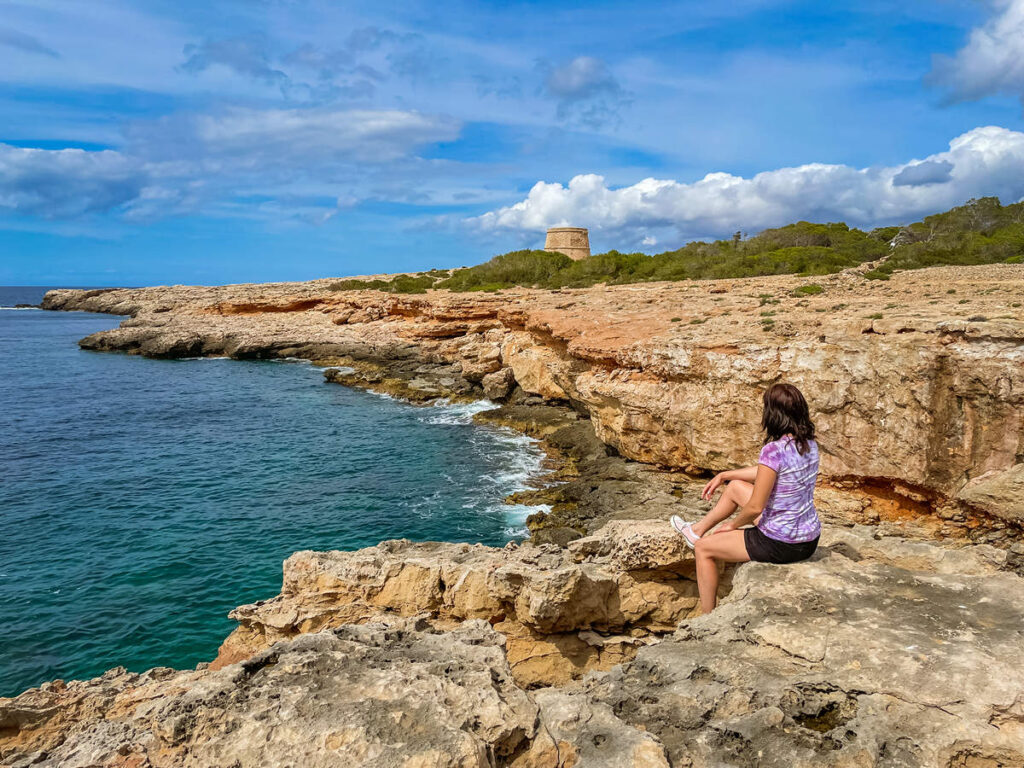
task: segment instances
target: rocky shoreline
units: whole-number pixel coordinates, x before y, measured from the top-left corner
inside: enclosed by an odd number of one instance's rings
[[[1019,541],[1024,517],[1019,494],[1024,472],[1024,266],[948,267],[899,273],[887,282],[865,280],[858,272],[817,277],[820,294],[800,293],[808,279],[787,276],[551,291],[510,290],[495,294],[392,295],[375,291],[331,291],[332,280],[290,284],[51,291],[42,307],[131,315],[119,328],[82,339],[82,348],[163,357],[226,356],[242,359],[297,357],[339,367],[327,379],[373,389],[414,402],[488,397],[501,403],[562,405],[589,419],[599,440],[619,457],[671,470],[702,474],[742,464],[757,450],[758,397],[765,384],[783,378],[797,382],[815,405],[823,453],[822,478],[827,485],[861,496],[880,520],[931,527],[933,537],[964,536],[976,541]]]
[[[1002,265],[899,273],[883,284],[851,272],[815,278],[822,291],[799,291],[810,279],[786,277],[547,291],[396,296],[373,291],[331,291],[330,282],[50,292],[42,307],[130,315],[121,327],[82,339],[82,348],[166,357],[305,358],[327,366],[326,381],[384,392],[417,403],[487,397],[500,405],[475,417],[540,438],[551,460],[549,481],[510,500],[552,507],[530,519],[531,541],[499,547],[393,541],[355,552],[299,552],[286,561],[281,595],[231,612],[238,625],[211,664],[189,671],[110,672],[92,681],[53,682],[0,702],[0,763],[5,765],[202,766],[236,765],[497,766],[1019,766],[1024,765],[1024,578],[1024,267]],[[784,567],[747,563],[726,573],[720,609],[698,617],[692,557],[664,523],[667,514],[700,515],[702,477],[755,456],[758,391],[783,377],[807,392],[822,434],[823,470],[817,501],[826,524],[820,551],[806,563]]]

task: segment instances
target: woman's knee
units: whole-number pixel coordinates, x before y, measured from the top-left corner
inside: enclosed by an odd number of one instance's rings
[[[724,494],[728,495],[730,499],[742,505],[746,503],[752,493],[753,488],[752,484],[742,480],[732,480],[727,483]]]
[[[746,559],[745,536],[742,531],[731,531],[700,538],[695,545],[695,558],[699,560],[711,560],[727,562],[741,561]]]

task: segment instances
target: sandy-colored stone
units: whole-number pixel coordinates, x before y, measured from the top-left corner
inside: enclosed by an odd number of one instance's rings
[[[353,552],[298,552],[285,561],[282,593],[273,599],[235,609],[230,615],[241,625],[224,643],[215,666],[232,663],[254,654],[280,640],[349,623],[373,621],[384,615],[420,616],[442,627],[469,619],[483,619],[497,626],[507,637],[513,674],[523,685],[556,684],[577,678],[590,669],[609,667],[631,656],[649,635],[672,631],[680,619],[693,611],[698,601],[691,554],[665,522],[617,523],[574,543],[571,551],[550,545],[509,545],[501,550],[479,545],[391,541]]]
[[[664,749],[657,738],[643,730],[628,726],[613,713],[610,707],[592,701],[583,696],[549,689],[537,692],[534,698],[540,709],[540,723],[542,727],[530,750],[511,763],[510,768],[619,768],[625,766],[632,768],[670,768]]]
[[[1024,523],[1024,463],[1020,463],[1004,471],[994,470],[972,480],[958,493],[958,499],[998,517],[1017,523]]]
[[[666,766],[1024,766],[1024,581],[1020,577],[1020,468],[1024,463],[1024,266],[996,265],[899,273],[875,284],[852,272],[814,278],[824,292],[799,299],[791,291],[809,279],[786,277],[460,295],[438,292],[415,296],[329,291],[327,283],[50,292],[45,306],[131,314],[120,328],[83,339],[84,348],[160,356],[301,357],[336,366],[333,379],[419,401],[492,396],[510,403],[482,419],[531,431],[565,456],[563,485],[518,494],[551,504],[549,544],[502,547],[397,541],[353,552],[299,552],[287,561],[281,595],[232,612],[239,625],[210,669],[130,675],[116,669],[95,681],[51,684],[0,703],[0,763],[72,766],[264,765]],[[672,511],[693,517],[707,508],[683,474],[750,463],[756,455],[760,392],[783,377],[798,384],[809,397],[820,432],[822,479],[816,498],[826,524],[816,557],[788,567],[749,563],[725,572],[720,608],[697,618],[693,559],[663,519]]]
[[[515,379],[514,374],[511,368],[502,368],[496,371],[485,374],[482,378],[481,383],[485,396],[493,400],[500,400],[505,398],[511,393],[512,389],[515,385]]]
[[[182,672],[159,670],[138,676],[117,669],[95,680],[29,691],[15,699],[0,699],[0,764],[15,767],[92,768],[120,766],[194,768],[241,766],[364,766],[368,768],[449,768],[492,768],[495,759],[506,760],[529,744],[536,731],[538,708],[528,695],[513,683],[501,646],[501,637],[481,622],[470,622],[450,632],[434,635],[402,620],[391,626],[377,624],[306,635],[280,644],[247,661],[216,671]]]
[[[930,543],[908,550],[900,539],[874,539],[869,529],[843,531],[807,562],[785,567],[753,563],[738,568],[731,593],[714,613],[685,621],[674,635],[641,650],[635,659],[606,674],[589,678],[584,690],[597,707],[609,706],[624,722],[646,729],[660,740],[672,765],[815,767],[822,766],[1018,766],[1024,764],[1024,667],[1015,662],[1024,647],[1024,579],[986,566],[989,552],[954,551],[963,563],[977,556],[974,576],[949,571],[950,554]]]
[[[1010,555],[1006,550],[983,544],[958,548],[954,547],[938,547],[924,541],[915,541],[894,537],[880,537],[878,527],[859,525],[851,528],[828,526],[823,528],[820,545],[828,548],[858,562],[867,559],[906,569],[954,575],[960,574],[974,576],[994,573],[1007,569],[1010,565]]]
[[[667,766],[908,766],[1020,766],[1024,760],[1024,615],[1024,582],[990,546],[951,547],[880,536],[874,527],[826,528],[818,553],[807,562],[786,566],[745,563],[734,574],[733,588],[713,614],[680,619],[674,632],[617,635],[592,629],[569,633],[539,631],[509,614],[499,621],[438,619],[450,591],[464,613],[493,611],[492,587],[512,606],[522,600],[550,626],[558,625],[542,606],[574,580],[565,575],[606,570],[613,578],[636,577],[631,564],[672,569],[681,564],[673,547],[650,522],[618,523],[575,543],[574,550],[469,547],[460,557],[445,545],[417,549],[398,541],[358,553],[354,559],[296,557],[283,596],[267,605],[297,607],[285,621],[298,622],[319,594],[323,610],[340,604],[342,595],[358,595],[375,620],[323,629],[315,609],[304,633],[277,642],[238,664],[181,672],[158,668],[140,676],[116,669],[90,682],[52,683],[0,702],[0,764],[15,766],[175,766],[475,766],[522,768],[663,768]],[[596,667],[582,680],[554,676],[555,687],[531,690],[516,682],[515,665],[553,670],[543,656],[618,654],[613,664]],[[422,616],[402,618],[380,607],[406,593],[412,607],[436,606]],[[561,604],[563,615],[586,618],[578,605]],[[452,576],[457,578],[440,593],[429,585]],[[522,585],[521,595],[507,592],[509,582]],[[488,582],[488,560],[497,581]]]
[[[575,260],[587,259],[590,255],[589,234],[587,228],[571,227],[554,227],[547,230],[545,241],[544,250],[550,252],[560,252]]]

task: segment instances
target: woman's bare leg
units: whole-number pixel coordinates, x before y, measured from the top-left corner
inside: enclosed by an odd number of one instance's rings
[[[696,571],[702,613],[708,613],[715,608],[717,601],[717,590],[719,581],[718,562],[746,562],[750,560],[744,541],[744,531],[734,530],[699,539],[695,547]]]
[[[703,518],[692,525],[692,530],[699,536],[703,536],[719,523],[731,516],[738,508],[742,507],[748,503],[753,491],[753,485],[743,480],[732,480],[727,483],[714,507]]]

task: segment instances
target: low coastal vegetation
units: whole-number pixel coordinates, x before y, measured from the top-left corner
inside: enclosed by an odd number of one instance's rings
[[[521,250],[499,255],[484,263],[476,266],[458,270],[449,278],[440,282],[436,287],[445,288],[456,291],[497,289],[514,285],[537,286],[548,286],[557,276],[581,262],[574,262],[567,256],[561,253],[550,253],[540,250]]]
[[[864,265],[863,278],[871,280],[887,280],[894,271],[945,265],[969,265],[1024,262],[1024,202],[1003,206],[997,197],[985,197],[905,226],[882,227],[867,232],[841,223],[814,223],[803,221],[762,232],[744,240],[741,236],[711,242],[693,241],[676,250],[651,255],[613,250],[576,262],[563,254],[534,250],[519,250],[499,255],[484,263],[452,271],[436,270],[415,275],[400,275],[388,280],[341,280],[330,287],[335,290],[375,289],[395,293],[424,293],[429,287],[457,291],[494,291],[514,286],[548,288],[580,288],[602,283],[614,284],[695,279],[735,278],[782,274],[822,275]],[[793,291],[798,297],[820,294],[822,287],[811,282]]]
[[[347,279],[334,282],[329,286],[330,290],[338,291],[347,290],[378,290],[391,293],[409,294],[414,293],[425,293],[427,289],[432,288],[438,280],[446,278],[452,273],[448,270],[430,270],[429,272],[413,275],[404,274],[396,276],[388,280],[378,279],[367,280],[355,279]]]

